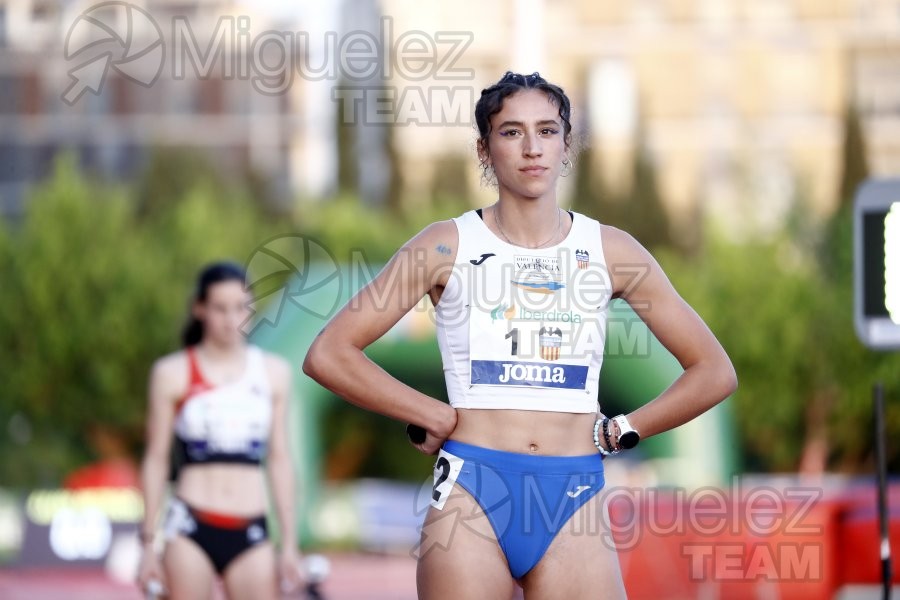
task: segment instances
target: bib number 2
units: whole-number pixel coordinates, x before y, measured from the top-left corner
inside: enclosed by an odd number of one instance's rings
[[[441,448],[434,467],[434,482],[432,490],[431,505],[438,509],[442,509],[454,486],[463,464],[464,460],[442,449]]]

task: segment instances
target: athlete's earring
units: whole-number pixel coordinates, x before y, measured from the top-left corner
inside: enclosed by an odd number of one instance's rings
[[[569,175],[571,171],[572,164],[567,157],[562,162],[563,168],[559,176],[565,177]]]
[[[487,156],[481,161],[482,171],[482,182],[490,186],[497,186],[497,181],[496,176],[492,162],[489,156]]]
[[[477,143],[477,154],[482,171],[482,184],[486,184],[493,187],[497,185],[496,175],[493,166],[490,154],[485,142],[480,139]]]

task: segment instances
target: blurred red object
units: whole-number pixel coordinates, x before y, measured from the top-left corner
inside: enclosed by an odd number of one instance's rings
[[[880,527],[877,509],[876,489],[872,486],[855,488],[845,493],[846,508],[841,520],[841,528],[839,542],[845,560],[841,561],[842,580],[846,583],[877,583],[881,581],[880,538]],[[888,488],[887,506],[889,517],[889,543],[893,550],[894,562],[892,582],[896,585],[900,582],[900,571],[897,567],[897,552],[900,547],[900,485],[894,484]]]
[[[84,466],[70,473],[65,479],[63,485],[64,489],[75,490],[89,488],[140,488],[138,468],[130,461],[125,459],[111,459]]]
[[[671,490],[655,490],[652,499],[642,492],[635,499],[623,493],[610,503],[610,517],[619,552],[619,559],[629,598],[661,600],[696,598],[751,600],[763,597],[797,600],[831,599],[845,585],[880,585],[880,546],[875,486],[866,481],[828,492],[814,485],[790,485],[782,489],[764,484],[735,490],[698,489],[691,498],[680,497]],[[890,546],[900,548],[900,486],[895,483],[889,487]],[[900,570],[894,568],[893,583],[900,583]],[[761,503],[747,500],[759,491]],[[720,502],[694,502],[697,497]]]

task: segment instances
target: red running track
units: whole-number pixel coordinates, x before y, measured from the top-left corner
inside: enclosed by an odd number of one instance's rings
[[[331,563],[331,574],[321,589],[326,600],[416,600],[415,561],[412,557],[371,555],[343,555],[327,555]],[[0,598],[7,600],[144,600],[136,586],[112,581],[100,570],[62,569],[0,569]],[[224,595],[219,593],[214,596],[217,600],[224,599]],[[302,598],[302,595],[292,595],[285,598]]]

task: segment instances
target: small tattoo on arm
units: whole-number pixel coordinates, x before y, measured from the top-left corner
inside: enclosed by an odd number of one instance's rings
[[[451,249],[445,245],[441,244],[434,249],[438,252],[445,255],[448,255],[452,253]]]

